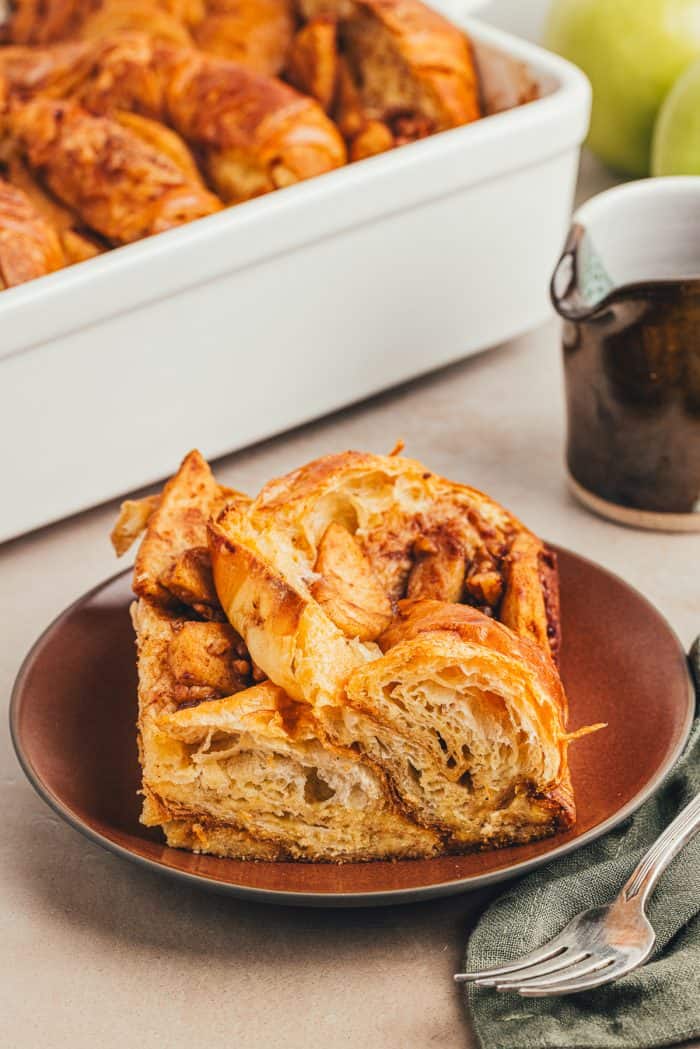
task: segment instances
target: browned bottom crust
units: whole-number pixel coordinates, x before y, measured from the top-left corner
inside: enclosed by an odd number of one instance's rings
[[[181,809],[177,812],[151,797],[144,807],[145,813],[159,811],[159,822],[169,846],[190,851],[196,854],[207,854],[228,859],[342,864],[360,862],[376,862],[401,859],[415,860],[452,855],[463,855],[538,841],[553,835],[563,828],[556,819],[539,827],[527,826],[513,829],[511,834],[465,846],[445,846],[430,851],[420,852],[413,850],[400,855],[363,852],[339,857],[317,856],[296,847],[286,848],[275,842],[261,839],[230,823],[215,820]]]

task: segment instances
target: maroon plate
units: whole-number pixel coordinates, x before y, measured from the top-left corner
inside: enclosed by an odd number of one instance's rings
[[[684,652],[666,621],[640,594],[612,574],[570,552],[560,551],[563,634],[563,677],[570,701],[570,728],[604,720],[609,728],[574,743],[569,754],[579,816],[575,829],[534,844],[435,859],[341,864],[238,861],[198,855],[164,846],[159,830],[148,830],[139,823],[139,771],[136,749],[136,677],[134,639],[129,616],[130,572],[121,573],[79,599],[53,622],[30,651],[17,679],[11,705],[11,727],[17,755],[31,783],[56,812],[92,840],[117,853],[145,865],[207,887],[277,903],[340,906],[395,903],[456,893],[520,874],[605,832],[626,817],[651,794],[679,755],[688,736],[694,708],[694,696]]]

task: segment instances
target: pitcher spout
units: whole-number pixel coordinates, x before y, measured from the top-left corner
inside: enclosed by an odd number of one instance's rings
[[[579,322],[591,318],[605,302],[613,290],[614,286],[584,226],[578,222],[574,222],[569,232],[564,248],[554,271],[550,286],[551,299],[556,312],[566,320]]]

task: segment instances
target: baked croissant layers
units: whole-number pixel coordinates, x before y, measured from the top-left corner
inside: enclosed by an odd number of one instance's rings
[[[31,200],[24,191],[0,179],[0,290],[17,285],[59,269],[64,263],[64,257],[60,242],[53,228],[34,206]]]
[[[447,481],[410,459],[350,452],[325,457],[266,485],[254,500],[219,485],[199,453],[191,452],[160,495],[124,505],[112,539],[120,554],[145,529],[136,561],[132,615],[137,637],[139,678],[139,754],[143,772],[143,823],[162,827],[169,845],[236,858],[340,861],[421,857],[531,841],[572,826],[576,813],[566,751],[577,733],[567,733],[567,700],[557,669],[559,634],[556,562],[553,553],[506,510],[476,490]]]
[[[132,111],[170,126],[198,153],[202,168],[217,194],[228,204],[237,203],[342,166],[347,160],[345,145],[337,129],[318,104],[281,81],[260,74],[215,55],[164,43],[143,33],[119,33],[105,39],[63,43],[45,49],[17,47],[0,48],[0,76],[6,79],[12,100],[41,96],[78,102],[92,113],[109,115],[114,111]]]
[[[214,53],[262,74],[277,75],[282,71],[294,30],[295,12],[292,0],[11,0],[5,21],[0,25],[0,41],[18,45],[43,46],[73,39],[91,40],[108,38],[119,32],[144,32],[158,41]]]

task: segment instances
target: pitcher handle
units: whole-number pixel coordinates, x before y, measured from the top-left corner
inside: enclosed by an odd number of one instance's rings
[[[581,322],[607,310],[612,298],[621,292],[622,288],[616,287],[585,227],[575,220],[570,230],[561,256],[555,268],[550,287],[551,297],[554,307],[561,316],[570,321]]]
[[[578,254],[581,241],[585,233],[584,227],[575,222],[570,229],[563,249],[552,276],[550,284],[550,296],[553,305],[558,314],[567,320],[579,321],[590,316],[596,308],[585,303],[580,294],[579,287]]]

